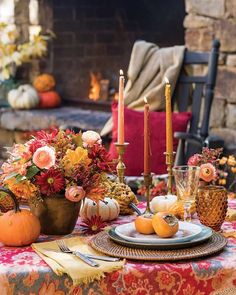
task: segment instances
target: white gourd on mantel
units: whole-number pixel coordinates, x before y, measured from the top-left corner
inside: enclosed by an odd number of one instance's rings
[[[8,101],[11,107],[15,109],[31,109],[37,107],[39,103],[39,97],[37,91],[30,85],[26,84],[18,87],[17,89],[13,89],[9,91],[8,96]]]

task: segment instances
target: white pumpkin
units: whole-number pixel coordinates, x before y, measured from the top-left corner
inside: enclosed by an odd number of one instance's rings
[[[11,107],[15,109],[30,109],[35,107],[38,106],[39,102],[39,97],[37,91],[30,85],[26,84],[20,86],[16,89],[9,91],[8,96],[8,101]]]
[[[80,215],[82,218],[86,218],[90,219],[93,216],[100,216],[103,221],[110,221],[115,219],[119,216],[120,208],[118,202],[114,199],[108,198],[104,198],[104,201],[100,201],[96,203],[90,199],[86,198],[83,205],[80,210]]]

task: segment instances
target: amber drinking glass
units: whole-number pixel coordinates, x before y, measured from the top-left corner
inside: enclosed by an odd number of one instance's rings
[[[196,166],[175,166],[173,169],[173,174],[175,179],[175,183],[177,192],[178,199],[182,202],[183,202],[184,208],[184,220],[187,221],[191,221],[191,216],[190,209],[191,205],[195,202],[195,197],[196,197],[199,184],[199,174],[200,168]]]
[[[221,186],[210,185],[208,186],[203,186],[198,188],[198,193],[196,197],[196,206],[197,214],[199,219],[202,224],[210,227],[216,231],[220,231],[222,223],[224,222],[226,216],[228,204],[227,197],[227,192],[225,188]]]

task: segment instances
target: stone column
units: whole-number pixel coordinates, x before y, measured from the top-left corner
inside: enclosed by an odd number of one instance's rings
[[[210,51],[212,41],[215,37],[219,39],[221,43],[217,83],[215,91],[215,96],[213,104],[210,123],[211,133],[217,134],[224,138],[227,146],[229,150],[236,150],[236,122],[235,118],[236,112],[236,30],[236,0],[185,0],[186,10],[187,14],[184,21],[185,33],[185,44],[188,49],[196,51]]]

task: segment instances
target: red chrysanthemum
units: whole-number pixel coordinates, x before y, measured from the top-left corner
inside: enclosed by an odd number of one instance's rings
[[[93,234],[97,233],[102,230],[105,226],[106,225],[100,216],[93,215],[89,220],[89,218],[82,220],[82,223],[80,224],[82,232],[86,234]]]
[[[63,175],[61,172],[61,171],[54,169],[50,169],[45,172],[41,172],[41,174],[37,176],[36,177],[36,184],[39,186],[41,194],[49,196],[52,194],[60,192],[65,186],[65,180]]]
[[[32,154],[39,148],[45,145],[45,142],[44,141],[35,139],[36,140],[31,140],[29,143],[29,149]]]
[[[91,165],[95,164],[101,171],[112,172],[114,169],[114,165],[112,162],[109,154],[105,148],[105,147],[98,144],[94,144],[90,149],[88,155],[91,160],[92,158],[92,163]]]
[[[47,143],[51,143],[51,142],[56,139],[55,138],[58,133],[58,129],[53,129],[49,132],[51,133],[46,132],[45,130],[41,130],[37,132],[36,139],[41,140]]]

